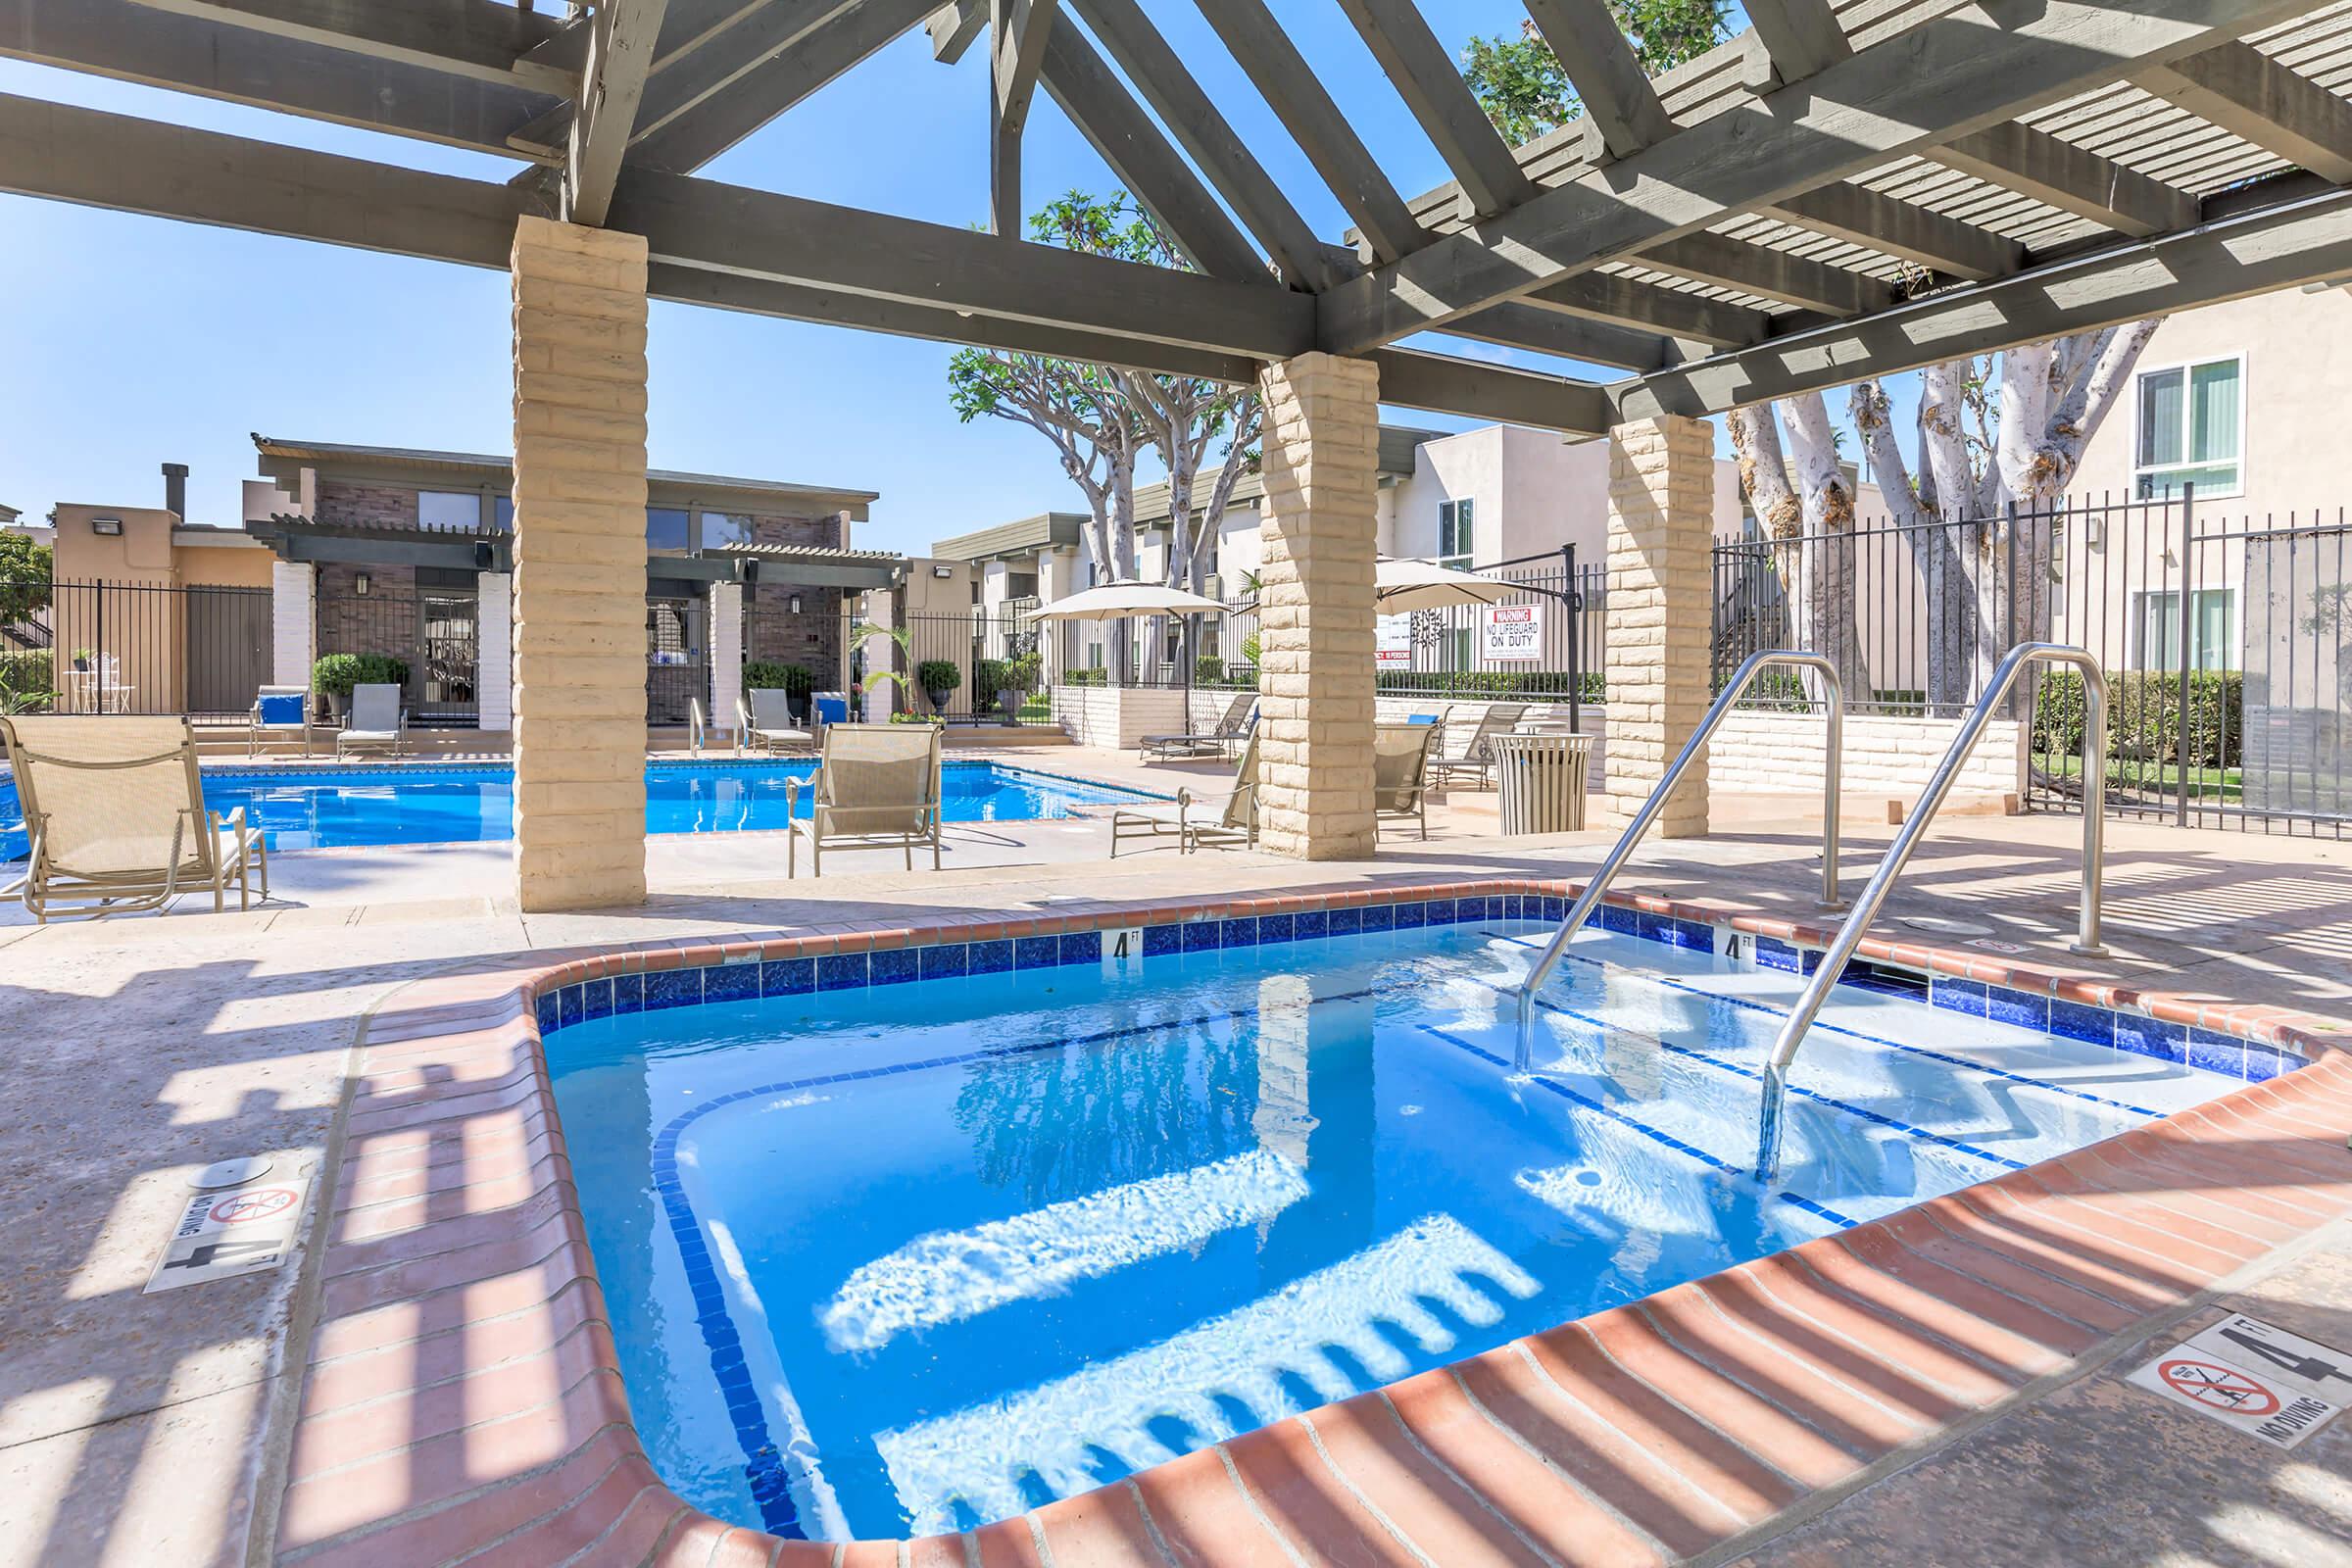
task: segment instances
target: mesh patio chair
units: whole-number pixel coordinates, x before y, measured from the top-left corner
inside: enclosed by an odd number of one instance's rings
[[[1118,808],[1112,815],[1111,857],[1115,858],[1124,841],[1174,839],[1180,853],[1191,853],[1204,844],[1254,846],[1257,832],[1256,791],[1258,764],[1258,742],[1253,729],[1243,750],[1232,790],[1220,796],[1197,797],[1189,786],[1178,789],[1173,805]]]
[[[1526,703],[1492,703],[1482,713],[1458,757],[1434,760],[1432,767],[1439,783],[1451,784],[1456,774],[1467,774],[1486,784],[1492,784],[1495,759],[1490,741],[1494,735],[1511,733],[1530,708]],[[1446,730],[1454,727],[1453,708],[1449,706],[1442,717],[1440,727]]]
[[[336,735],[336,756],[339,760],[354,751],[366,750],[390,750],[396,757],[405,751],[408,716],[401,703],[401,686],[389,683],[355,684],[351,694],[346,724]]]
[[[1248,719],[1255,701],[1254,694],[1245,692],[1234,697],[1214,726],[1203,732],[1143,737],[1140,754],[1144,760],[1164,760],[1208,757],[1221,758],[1227,755],[1229,743],[1243,737]]]
[[[812,748],[814,741],[811,731],[797,724],[790,713],[789,693],[781,688],[754,688],[747,694],[749,700],[738,699],[737,749],[766,752],[805,751]]]
[[[250,717],[248,757],[255,757],[265,736],[283,736],[291,732],[299,735],[305,759],[311,755],[311,738],[309,717],[310,694],[308,687],[295,685],[266,685],[259,687]]]
[[[1428,839],[1426,808],[1430,760],[1440,729],[1432,723],[1377,724],[1374,741],[1374,804],[1376,820],[1418,821],[1420,839]]]
[[[26,907],[39,922],[161,908],[178,895],[210,888],[218,911],[232,879],[240,892],[240,908],[250,908],[252,873],[259,871],[264,901],[269,897],[267,852],[262,829],[247,821],[242,808],[224,816],[205,810],[194,735],[185,717],[53,715],[0,718],[0,736],[11,761],[28,840],[28,859],[19,888]]]
[[[825,726],[817,772],[808,783],[813,791],[811,814],[804,819],[798,814],[797,800],[804,781],[795,778],[785,781],[790,821],[787,877],[797,875],[797,845],[804,836],[811,843],[812,875],[820,875],[824,848],[902,848],[910,871],[914,847],[928,843],[936,870],[940,868],[943,740],[940,726],[928,723],[907,725],[836,723]]]

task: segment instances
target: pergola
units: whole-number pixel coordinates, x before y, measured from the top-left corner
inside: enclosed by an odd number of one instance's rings
[[[1415,198],[1395,189],[1263,0],[1194,0],[1351,220],[1347,243],[1315,233],[1135,0],[608,0],[559,17],[482,0],[0,0],[0,54],[525,160],[513,181],[472,180],[17,97],[0,97],[0,189],[513,271],[514,282],[517,866],[526,907],[618,902],[643,896],[636,573],[642,569],[645,301],[651,298],[1262,384],[1266,394],[1264,839],[1301,857],[1358,856],[1371,848],[1373,437],[1379,401],[1612,439],[1611,789],[1642,794],[1705,706],[1708,415],[1761,399],[2352,272],[2352,5],[2286,0],[1745,0],[1752,31],[1651,80],[1598,0],[1525,0],[1588,108],[1585,120],[1515,149],[1494,132],[1410,0],[1338,0],[1454,178]],[[695,171],[915,25],[951,60],[984,36],[992,52],[990,234],[720,183]],[[1019,238],[1021,130],[1042,86],[1165,229],[1194,271],[1081,256]],[[1447,336],[1625,369],[1606,383],[1436,352]],[[1668,828],[1704,823],[1704,789]]]

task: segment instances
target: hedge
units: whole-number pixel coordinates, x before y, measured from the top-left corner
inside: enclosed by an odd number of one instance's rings
[[[2208,767],[2240,767],[2243,748],[2242,674],[2235,671],[2199,671],[2189,674],[2188,758],[2182,759],[2178,741],[2180,678],[2177,672],[2110,671],[2106,674],[2110,704],[2106,757]],[[2079,754],[2082,743],[2082,688],[2081,674],[2071,670],[2048,670],[2041,673],[2031,743],[2036,754]]]
[[[356,684],[390,684],[405,687],[410,679],[410,666],[401,660],[382,654],[332,654],[320,658],[314,663],[313,688],[333,697],[340,703],[347,704]]]
[[[974,690],[993,699],[998,693],[1009,690],[1025,694],[1034,690],[1042,668],[1042,658],[1035,653],[1007,659],[982,659],[975,663]]]
[[[763,661],[748,661],[743,667],[745,690],[782,689],[795,698],[807,698],[813,690],[814,675],[807,667],[797,663]]]
[[[1381,670],[1375,679],[1379,691],[1400,695],[1438,695],[1470,699],[1523,696],[1561,699],[1570,694],[1566,671],[1510,671],[1496,670],[1442,671]],[[1597,704],[1605,701],[1605,682],[1601,670],[1580,671],[1578,685],[1581,701]]]

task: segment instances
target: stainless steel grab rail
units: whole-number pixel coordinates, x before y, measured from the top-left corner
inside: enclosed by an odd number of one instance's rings
[[[1755,675],[1767,666],[1784,665],[1812,669],[1821,675],[1828,695],[1825,765],[1822,908],[1832,910],[1841,907],[1838,894],[1838,815],[1843,700],[1836,665],[1822,655],[1788,650],[1763,650],[1745,658],[1567,914],[1554,937],[1520,988],[1523,1012],[1555,967],[1565,950],[1662,808],[1686,770]]]
[[[1841,926],[1780,1031],[1766,1066],[1760,1105],[1756,1174],[1764,1182],[1778,1179],[1783,1144],[1787,1070],[1828,996],[1953,785],[1965,761],[2024,667],[2034,662],[2069,663],[2082,669],[2085,693],[2083,736],[2083,798],[2084,835],[2078,937],[2069,950],[2084,956],[2102,955],[2100,899],[2103,874],[2103,807],[2107,692],[2102,670],[2085,649],[2044,642],[2017,645],[2001,662],[1908,818]]]

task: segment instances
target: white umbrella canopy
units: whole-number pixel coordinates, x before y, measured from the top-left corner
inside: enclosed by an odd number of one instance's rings
[[[1223,602],[1171,586],[1130,581],[1114,581],[1058,599],[1032,612],[1033,619],[1104,620],[1166,614],[1185,614],[1225,611]]]
[[[1499,603],[1514,593],[1523,592],[1523,587],[1417,560],[1383,559],[1376,565],[1376,607],[1381,612],[1392,613]]]

